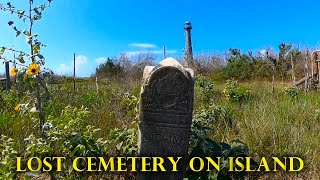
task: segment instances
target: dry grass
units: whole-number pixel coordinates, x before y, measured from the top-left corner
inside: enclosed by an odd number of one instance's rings
[[[222,97],[216,99],[216,103],[225,107],[232,113],[236,125],[231,129],[218,129],[213,138],[217,141],[229,142],[238,138],[249,146],[252,156],[264,156],[268,157],[275,156],[280,157],[291,156],[295,156],[303,158],[305,163],[305,169],[300,173],[293,173],[289,174],[283,173],[274,173],[268,174],[262,179],[318,179],[320,178],[317,172],[320,167],[319,159],[320,157],[320,127],[319,118],[320,92],[311,92],[307,94],[301,91],[296,99],[283,94],[283,88],[289,84],[276,83],[276,91],[272,94],[270,82],[247,82],[241,83],[242,86],[249,87],[253,95],[253,99],[239,107],[237,104],[225,101]],[[223,90],[223,85],[217,85],[218,90]]]

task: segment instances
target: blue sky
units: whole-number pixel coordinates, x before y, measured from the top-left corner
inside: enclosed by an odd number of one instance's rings
[[[282,42],[290,42],[304,46],[308,45],[315,48],[319,46],[320,35],[319,12],[320,2],[315,0],[295,1],[281,1],[277,0],[261,1],[236,1],[226,0],[222,1],[204,0],[193,1],[189,0],[180,1],[166,0],[157,1],[143,0],[118,0],[114,1],[104,0],[53,0],[51,7],[45,11],[42,20],[35,25],[34,31],[39,35],[39,39],[48,46],[41,52],[46,58],[46,67],[50,68],[57,74],[71,74],[73,53],[77,54],[77,76],[88,76],[92,74],[96,66],[108,57],[114,57],[124,52],[132,55],[147,50],[160,56],[164,44],[170,56],[175,57],[182,55],[185,42],[183,24],[187,19],[193,24],[192,37],[195,54],[202,52],[211,52],[222,53],[231,48],[238,48],[245,52],[250,50],[255,52],[270,47],[276,48]],[[12,16],[6,12],[0,12],[0,46],[13,46],[17,49],[27,50],[24,36],[16,38],[14,32],[8,27],[7,22]],[[17,9],[25,7],[26,0],[11,0]],[[3,64],[0,64],[0,73],[4,72]],[[19,24],[20,29],[24,28],[23,24]],[[6,3],[6,0],[0,0],[0,3]],[[34,0],[39,3],[42,0]]]

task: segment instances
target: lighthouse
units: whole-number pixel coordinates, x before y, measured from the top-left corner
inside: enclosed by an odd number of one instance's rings
[[[192,27],[190,22],[188,21],[186,21],[184,25],[184,28],[186,32],[186,43],[185,54],[186,60],[188,67],[193,69],[194,68],[193,65],[193,53],[192,48],[191,35],[191,31]]]

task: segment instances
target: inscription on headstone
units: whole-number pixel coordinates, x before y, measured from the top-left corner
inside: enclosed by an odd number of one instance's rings
[[[170,172],[172,169],[172,165],[168,162],[165,161],[164,166],[168,172],[148,173],[138,173],[138,179],[141,180],[149,179],[182,180],[184,175],[187,162],[189,140],[191,132],[192,117],[194,93],[193,71],[190,69],[185,69],[182,65],[172,58],[168,58],[164,60],[156,67],[151,66],[147,66],[144,71],[143,82],[141,94],[139,132],[139,155],[146,157],[182,157],[178,164],[178,172]]]

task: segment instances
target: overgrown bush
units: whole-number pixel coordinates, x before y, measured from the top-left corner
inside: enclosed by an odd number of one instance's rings
[[[116,151],[112,153],[114,153],[119,156],[136,156],[138,151],[137,142],[137,132],[138,134],[137,128],[127,128],[121,129],[117,128],[113,130],[110,133],[109,141],[108,142],[110,147],[116,147]]]
[[[71,162],[65,163],[72,165],[71,160],[76,157],[97,157],[106,156],[106,148],[107,150],[106,141],[97,137],[97,133],[101,130],[87,124],[84,120],[88,115],[90,113],[84,108],[74,108],[69,106],[63,110],[60,116],[56,117],[49,116],[47,123],[43,126],[46,129],[45,140],[32,134],[25,138],[25,143],[21,143],[20,145],[24,145],[21,152],[17,152],[12,139],[2,136],[0,143],[0,149],[2,153],[0,167],[0,177],[17,177],[17,172],[12,170],[16,168],[16,158],[18,154],[23,158],[21,162],[26,163],[26,159],[33,157],[37,157],[41,158],[46,157],[54,157],[59,156],[64,157]],[[66,169],[62,173],[55,175],[59,177],[66,177],[70,176],[75,177],[80,177],[84,176],[79,174],[76,172],[71,172],[67,170],[71,167],[65,167]]]
[[[236,102],[240,104],[240,105],[244,102],[250,99],[251,98],[251,94],[249,89],[239,86],[238,82],[234,80],[227,80],[223,93],[228,101]]]
[[[0,179],[5,179],[7,180],[16,179],[16,158],[18,153],[17,151],[17,147],[16,147],[13,139],[3,135],[1,135],[0,142],[0,153],[1,151],[0,158]]]
[[[230,144],[224,143],[218,143],[210,139],[210,134],[215,133],[215,129],[218,128],[226,129],[231,128],[233,123],[233,119],[231,115],[223,108],[218,106],[212,103],[207,107],[203,107],[198,111],[194,113],[192,128],[192,135],[190,141],[190,149],[189,160],[195,157],[202,157],[200,158],[210,157],[214,160],[217,160],[218,157],[221,157],[221,162],[220,171],[213,169],[210,171],[205,171],[208,169],[198,172],[193,172],[188,166],[187,171],[185,178],[189,180],[198,179],[196,180],[219,179],[245,179],[249,177],[249,174],[246,172],[229,172],[230,163],[228,157],[249,157],[249,150],[248,146],[239,140],[232,141]],[[250,163],[252,167],[258,166],[256,162],[252,160]],[[200,164],[195,164],[195,169],[199,169]]]
[[[193,119],[193,127],[192,125],[193,132],[198,133],[205,133],[201,136],[207,136],[214,131],[215,128],[221,128],[226,129],[231,128],[234,123],[231,115],[226,109],[211,102],[208,106],[203,106],[194,112]],[[198,130],[200,129],[201,131]]]
[[[118,77],[123,76],[124,68],[118,63],[114,62],[115,60],[108,58],[106,62],[102,64],[99,65],[96,69],[95,75],[102,78],[107,77]]]
[[[199,88],[200,92],[201,99],[206,103],[211,102],[209,101],[213,98],[214,90],[214,82],[210,79],[207,77],[200,75],[198,76],[197,76],[195,80],[195,84],[196,88]]]
[[[250,79],[252,76],[252,63],[250,62],[245,61],[241,60],[232,60],[234,61],[229,61],[226,67],[224,68],[223,73],[225,78],[237,78],[242,80],[245,79]]]
[[[299,93],[299,89],[295,86],[291,86],[284,88],[284,91],[283,91],[285,95],[286,95],[292,98],[296,98],[297,97]]]

